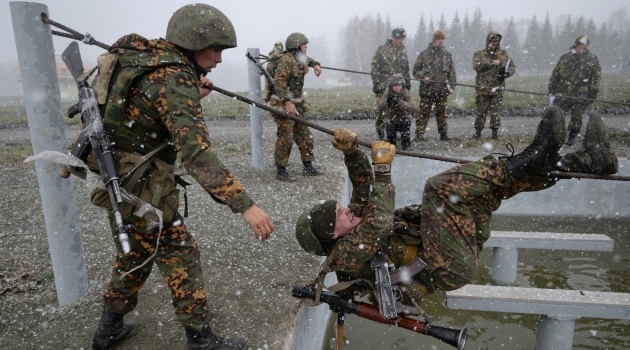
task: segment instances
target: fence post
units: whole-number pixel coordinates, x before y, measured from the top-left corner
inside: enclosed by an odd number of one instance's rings
[[[250,104],[250,125],[251,137],[252,159],[252,165],[256,168],[265,168],[264,159],[263,146],[264,142],[262,120],[263,117],[261,109]],[[249,94],[249,99],[258,102],[262,102],[262,93],[259,69],[255,63],[248,59]],[[259,57],[259,48],[248,48],[247,51],[255,58]]]
[[[26,2],[11,2],[10,7],[21,76],[30,134],[34,155],[46,150],[52,150],[67,153],[64,119],[61,108],[61,100],[51,30],[50,26],[43,23],[41,19],[41,12],[49,13],[45,4]],[[58,302],[62,306],[74,302],[87,292],[88,284],[73,179],[62,179],[59,175],[60,165],[37,159],[35,162],[53,270]]]

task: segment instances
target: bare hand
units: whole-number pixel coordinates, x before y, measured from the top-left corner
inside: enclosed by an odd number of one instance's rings
[[[288,114],[292,116],[296,116],[296,112],[295,105],[291,102],[289,101],[285,103],[285,107]]]
[[[213,86],[213,82],[206,77],[202,77],[200,80],[200,98],[204,98],[205,97],[212,91],[209,87]]]
[[[493,59],[493,63],[495,66],[499,66],[501,63],[501,61],[496,59],[494,61]]]
[[[427,76],[428,77],[423,78],[425,79],[423,80],[428,82],[431,81],[431,78]]]
[[[313,67],[314,72],[317,78],[318,77],[321,75],[322,71],[321,67],[318,65],[317,65]]]
[[[242,217],[245,222],[251,227],[254,233],[256,239],[261,238],[263,241],[269,238],[274,229],[273,223],[270,217],[261,209],[254,205],[242,213]]]

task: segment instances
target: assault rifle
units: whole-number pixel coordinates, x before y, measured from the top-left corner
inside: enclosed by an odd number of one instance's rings
[[[467,339],[467,331],[466,327],[460,330],[451,328],[436,326],[408,317],[402,316],[395,320],[388,319],[382,315],[377,307],[363,302],[357,302],[353,300],[345,300],[334,293],[323,291],[320,296],[320,301],[327,304],[331,311],[341,314],[345,313],[354,314],[360,317],[384,324],[395,325],[415,332],[433,337],[461,350],[465,347]],[[315,300],[317,295],[316,291],[306,287],[292,286],[292,296],[298,298],[306,298]]]
[[[74,79],[77,83],[79,99],[78,103],[71,107],[68,111],[70,119],[80,112],[81,118],[81,132],[72,147],[71,154],[83,160],[91,150],[96,159],[102,180],[109,194],[114,218],[118,231],[119,241],[125,254],[130,253],[130,248],[126,225],[123,224],[122,217],[119,208],[123,201],[109,137],[105,131],[102,118],[94,90],[90,87],[84,74],[84,69],[77,41],[70,44],[63,52],[62,59],[67,66]]]
[[[249,59],[256,64],[260,71],[260,75],[264,76],[266,80],[266,85],[268,89],[270,92],[269,96],[274,95],[275,93],[274,79],[271,76],[258,60],[252,56],[248,51],[246,55],[248,59]]]

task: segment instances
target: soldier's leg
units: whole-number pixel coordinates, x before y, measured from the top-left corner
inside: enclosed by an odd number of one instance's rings
[[[447,110],[447,96],[443,96],[436,99],[435,105],[436,113],[436,121],[439,134],[444,135],[448,133]]]
[[[411,116],[409,115],[410,116],[405,116],[401,118],[400,119],[397,123],[397,129],[401,134],[401,144],[402,150],[407,150],[410,146],[411,142],[410,131],[411,120]]]
[[[500,190],[510,186],[513,180],[508,174],[505,164],[493,157],[489,156],[481,160],[452,168],[427,180],[422,200],[422,212],[421,231],[426,263],[435,288],[446,290],[457,289],[468,283],[475,275],[479,260],[479,249],[489,234],[488,225],[492,212],[498,208],[502,200],[498,194]]]
[[[312,162],[315,158],[313,153],[314,145],[314,139],[311,131],[309,127],[303,124],[299,123],[295,123],[293,129],[293,138],[300,152],[301,156],[301,160],[304,162]],[[304,119],[303,113],[301,116],[300,114],[300,119]]]
[[[385,127],[386,135],[386,140],[391,144],[396,145],[397,137],[396,126],[394,121],[390,118],[384,118]]]
[[[567,145],[571,146],[574,144],[576,136],[581,133],[582,124],[583,120],[583,116],[590,103],[577,102],[573,103],[570,109],[571,114],[571,118],[569,122],[568,129],[568,137],[566,143]]]
[[[278,116],[274,116],[274,120],[277,126],[277,138],[275,146],[274,155],[274,162],[276,166],[280,166],[285,167],[288,163],[289,158],[291,151],[293,143],[293,137],[294,121],[283,117]]]
[[[428,124],[429,119],[432,106],[433,102],[429,96],[420,95],[419,111],[418,116],[416,120],[416,127],[415,134],[417,138],[424,134],[425,131]]]
[[[379,140],[384,140],[385,136],[385,123],[383,120],[383,116],[378,113],[378,105],[376,109],[377,111],[376,116],[375,127]],[[379,93],[375,94],[377,105],[381,98],[383,94],[384,93]]]
[[[497,94],[492,96],[489,107],[490,119],[490,127],[492,130],[492,139],[498,139],[498,129],[500,128],[501,122],[500,115],[503,98],[502,92],[497,92]]]
[[[475,135],[474,133],[473,138],[481,138],[481,132],[485,125],[486,119],[486,114],[488,110],[489,106],[489,96],[477,94],[475,98],[476,110],[476,115],[475,120],[473,126],[475,130]]]

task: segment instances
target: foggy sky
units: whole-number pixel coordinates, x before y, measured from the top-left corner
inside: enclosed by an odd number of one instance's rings
[[[531,19],[535,14],[540,22],[548,12],[552,23],[562,14],[570,14],[574,19],[582,15],[586,20],[593,19],[598,26],[614,11],[627,5],[625,0],[576,1],[569,0],[543,1],[539,0],[525,1],[451,0],[392,0],[388,1],[358,0],[322,0],[318,1],[288,0],[248,1],[230,0],[207,2],[225,13],[234,24],[238,39],[238,48],[225,51],[223,58],[225,63],[241,59],[245,65],[244,55],[247,48],[260,48],[262,53],[267,53],[275,41],[283,41],[289,33],[298,31],[312,37],[326,37],[330,44],[331,49],[335,50],[339,39],[339,30],[353,17],[380,13],[384,21],[388,16],[393,27],[404,26],[410,37],[414,34],[422,13],[427,24],[432,18],[436,25],[443,13],[449,26],[456,11],[462,20],[467,12],[471,18],[476,7],[480,8],[484,20],[492,19],[493,23],[501,23],[503,19]],[[183,0],[108,0],[53,0],[39,2],[48,5],[50,18],[82,33],[90,33],[96,40],[110,44],[123,35],[134,32],[149,38],[164,37],[167,24],[172,13],[180,7],[191,2]],[[0,6],[0,63],[17,61],[9,1],[3,0]],[[81,44],[83,60],[92,60],[104,50]],[[60,53],[70,43],[70,39],[54,37],[55,48]]]

